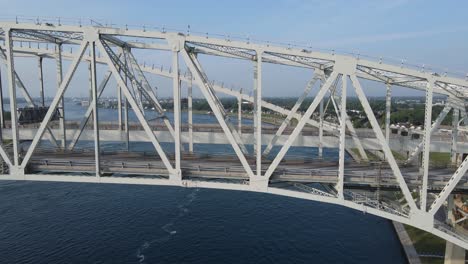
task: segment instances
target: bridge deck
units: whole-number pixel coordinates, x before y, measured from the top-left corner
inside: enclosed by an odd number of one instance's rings
[[[101,169],[104,176],[132,176],[158,178],[167,178],[168,174],[164,164],[153,153],[135,152],[103,152],[101,156]],[[187,178],[207,178],[237,181],[248,181],[248,176],[240,163],[236,160],[236,156],[226,155],[190,154],[183,154],[182,171],[183,176]],[[272,182],[290,182],[331,184],[336,183],[338,178],[337,161],[295,159],[283,161],[272,176]],[[66,151],[62,152],[48,151],[38,151],[32,158],[28,168],[29,173],[57,172],[76,173],[94,173],[95,169],[94,153],[85,151]],[[387,165],[381,163],[359,164],[350,160],[345,166],[345,185],[356,188],[391,188],[398,189],[398,184],[392,172]],[[442,189],[450,178],[454,170],[449,168],[433,168],[430,175],[429,188],[433,191],[438,191]],[[416,187],[421,184],[419,169],[414,167],[402,167],[402,172],[408,185]],[[458,192],[468,192],[468,182],[465,178],[457,187]],[[270,164],[270,160],[264,160],[262,170],[266,170]],[[249,159],[253,170],[254,168],[254,159]]]

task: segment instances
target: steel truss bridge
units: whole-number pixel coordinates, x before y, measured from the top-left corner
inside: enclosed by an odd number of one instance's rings
[[[465,104],[468,93],[468,81],[462,78],[352,56],[253,42],[194,35],[187,33],[109,27],[98,25],[66,25],[58,23],[0,22],[1,57],[6,66],[10,109],[4,109],[2,96],[0,121],[3,140],[0,151],[4,166],[1,180],[50,181],[160,185],[262,192],[340,205],[420,228],[468,250],[468,237],[460,221],[450,221],[453,194],[467,192],[468,184],[465,177],[468,167],[467,147],[465,143],[468,119]],[[392,140],[398,141],[399,137],[391,134],[390,124],[393,86],[419,90],[426,94],[424,130],[413,132],[421,135],[420,139],[405,146],[410,153],[406,160],[396,160]],[[312,77],[292,108],[287,109],[263,100],[262,66],[267,63],[310,69]],[[207,76],[199,56],[214,56],[251,61],[253,65],[253,96],[219,85]],[[80,63],[89,66],[90,104],[80,122],[67,122],[64,96]],[[117,82],[118,124],[106,125],[98,120],[98,100],[112,77]],[[18,56],[38,64],[38,85],[42,100],[35,103],[15,67],[15,60]],[[193,123],[192,102],[192,85],[197,86],[208,103],[218,123],[215,128]],[[362,86],[368,81],[383,83],[386,88],[386,112],[383,126],[379,123]],[[172,79],[173,105],[174,120],[170,121],[148,79],[149,74]],[[352,89],[357,96],[371,127],[364,136],[362,130],[355,129],[347,113],[347,97]],[[142,64],[133,52],[140,49],[161,51],[172,56],[171,70]],[[50,104],[46,106],[44,100],[43,58],[56,61],[57,89]],[[18,117],[18,91],[30,108],[48,107],[45,117],[34,125],[20,125]],[[129,146],[132,141],[149,142],[155,150],[149,153],[131,151],[102,151],[100,141],[117,141]],[[451,155],[451,166],[435,168],[429,163],[429,155],[437,140]],[[229,144],[233,154],[199,153],[193,143]],[[298,159],[286,155],[292,146],[318,147],[318,156]],[[435,139],[441,123],[450,112],[453,116],[452,131],[449,139]],[[187,84],[188,124],[181,124],[181,82]],[[279,125],[263,127],[262,109],[278,113],[283,119]],[[235,97],[239,102],[236,116],[229,115],[221,101],[219,95]],[[253,127],[242,125],[242,104],[245,100],[253,105]],[[433,121],[432,110],[434,96],[445,96],[444,110]],[[147,117],[144,105],[149,102],[163,121],[157,125]],[[323,155],[323,147],[337,147],[338,159],[328,161]],[[304,113],[297,111],[313,88],[318,90]],[[79,139],[94,141],[94,147],[87,149],[77,148]],[[333,109],[337,117],[334,122],[323,118],[328,108]],[[105,65],[107,71],[98,83],[97,64]],[[138,123],[131,124],[128,117],[129,109],[137,116]],[[5,111],[11,111],[11,120],[3,119]],[[67,70],[63,64],[64,59],[70,62]],[[350,153],[354,160],[348,160],[346,153]]]

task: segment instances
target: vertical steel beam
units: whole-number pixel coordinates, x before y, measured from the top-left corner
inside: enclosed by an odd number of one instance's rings
[[[120,130],[124,129],[122,127],[122,94],[121,89],[119,85],[117,85],[117,102],[118,116],[118,120],[119,130]]]
[[[95,167],[96,177],[100,177],[100,150],[99,135],[98,112],[98,92],[96,72],[96,45],[95,41],[90,42],[91,58],[91,84],[92,90],[93,124],[94,132],[95,154]]]
[[[13,166],[10,159],[5,151],[3,147],[3,128],[5,128],[4,111],[4,104],[2,79],[1,70],[0,71],[0,155],[2,158],[5,163],[6,161],[7,166],[11,168]]]
[[[452,127],[452,131],[451,138],[452,136],[451,153],[451,161],[452,165],[456,165],[457,163],[457,159],[458,149],[457,144],[458,146],[458,127],[460,112],[458,108],[454,107],[453,110]]]
[[[63,77],[62,56],[62,45],[57,43],[56,48],[56,58],[57,82],[57,86],[58,90],[61,85]],[[61,146],[64,150],[65,149],[66,145],[66,136],[65,117],[64,98],[61,98],[60,103],[59,109],[60,117],[60,129],[62,136]]]
[[[38,58],[38,64],[39,82],[39,89],[41,101],[41,106],[44,107],[45,105],[44,90],[43,73],[43,58],[44,57],[40,56]]]
[[[318,156],[320,159],[323,158],[323,129],[324,109],[324,105],[323,98],[320,102],[319,107],[319,141],[318,152]]]
[[[10,108],[11,118],[12,144],[13,148],[13,160],[12,164],[17,168],[20,164],[19,163],[19,137],[18,124],[17,107],[16,86],[15,77],[16,79],[14,64],[13,45],[13,41],[11,37],[11,30],[7,28],[4,28],[4,32],[6,49],[7,69],[8,72],[9,88]]]
[[[4,105],[3,88],[2,80],[1,69],[0,70],[0,130],[1,132],[1,128],[5,128],[5,120],[4,111],[5,113]]]
[[[189,79],[190,77],[188,88],[187,86],[188,92],[188,122],[189,142],[189,152],[192,153],[193,153],[194,149],[193,146],[193,82],[192,84],[193,77],[191,73],[190,72]]]
[[[88,100],[89,104],[88,108],[91,110],[90,113],[91,117],[94,116],[93,105],[93,82],[92,75],[93,77],[92,68],[92,58],[88,63],[88,73],[89,71],[88,80],[89,84],[88,89]],[[76,143],[73,139],[70,145],[73,148]],[[89,50],[89,56],[91,59],[92,53],[91,55],[91,50]],[[86,119],[86,121],[84,124],[85,127],[88,120],[89,119]]]
[[[130,134],[129,127],[129,106],[128,98],[125,97],[124,106],[124,120],[125,122],[124,127],[125,137],[126,149],[128,153],[130,150],[130,145],[129,140],[130,142],[129,132]],[[122,52],[124,56],[124,67],[128,67],[128,63],[126,58],[127,56],[125,50],[122,49]],[[125,74],[124,83],[127,88],[128,86],[128,76],[126,72],[125,71],[121,71]]]
[[[180,137],[181,131],[181,104],[180,87],[179,64],[179,50],[173,50],[172,55],[172,68],[173,90],[173,94],[174,128],[175,166],[175,171],[176,175],[171,175],[177,180],[181,180],[182,175],[181,174],[181,135]]]
[[[347,96],[347,75],[343,74],[341,77],[342,83],[341,103],[340,124],[339,150],[339,160],[338,177],[338,181],[336,185],[337,192],[340,199],[344,199],[344,169],[345,157],[346,141],[345,143],[346,135],[346,126],[347,114],[346,110]]]
[[[425,108],[424,135],[423,141],[424,143],[423,148],[422,171],[422,183],[420,195],[421,195],[420,200],[420,209],[426,212],[427,208],[427,193],[428,183],[429,163],[429,159],[431,144],[430,140],[431,140],[432,111],[432,109],[434,80],[435,79],[431,78],[427,81],[426,93]]]
[[[238,108],[238,115],[237,119],[238,125],[238,134],[241,135],[242,133],[242,87],[239,92],[239,94],[237,98]]]
[[[402,192],[410,208],[415,211],[417,210],[416,204],[413,199],[410,191],[397,164],[392,152],[389,146],[385,141],[385,137],[375,116],[364,92],[356,76],[357,75],[350,75],[350,78],[359,100],[360,101],[378,140],[381,144],[383,152],[394,174]]]
[[[391,85],[392,84],[388,83],[386,85],[386,107],[385,126],[385,137],[388,145],[390,138],[390,127],[391,109],[391,93],[392,93],[391,89]]]
[[[256,55],[256,61],[254,61],[254,138],[255,140],[254,145],[254,149],[256,160],[256,176],[259,177],[261,176],[262,148],[262,139],[261,141],[262,135],[262,108],[261,104],[262,100],[262,51],[257,50]]]

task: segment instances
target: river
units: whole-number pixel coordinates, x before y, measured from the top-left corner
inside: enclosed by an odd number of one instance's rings
[[[7,263],[405,263],[404,254],[391,223],[387,220],[335,205],[258,193],[203,189],[190,189],[171,187],[68,183],[14,182],[0,182],[0,263]],[[315,156],[318,150],[311,148],[294,148],[291,155]],[[103,109],[100,115],[105,120],[114,120],[115,110]],[[195,122],[215,122],[214,117],[206,115],[196,115]],[[325,155],[330,158],[337,157],[337,149],[325,149]],[[131,146],[137,150],[145,150],[149,145],[138,143]],[[210,151],[210,145],[196,145],[195,150]],[[73,106],[79,110],[67,117],[79,117],[81,106]],[[216,151],[224,148],[218,145]]]

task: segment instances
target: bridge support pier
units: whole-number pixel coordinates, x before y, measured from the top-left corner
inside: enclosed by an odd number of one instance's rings
[[[444,264],[464,264],[465,262],[465,249],[454,244],[448,241],[446,243],[445,257],[444,260]]]
[[[447,264],[461,264],[465,263],[465,253],[466,255],[465,249],[454,244],[448,241],[446,241],[446,245],[444,263]],[[446,218],[447,223],[455,228],[456,228],[455,224],[454,214],[453,216],[454,202],[454,195],[450,195],[447,199],[447,220]]]

